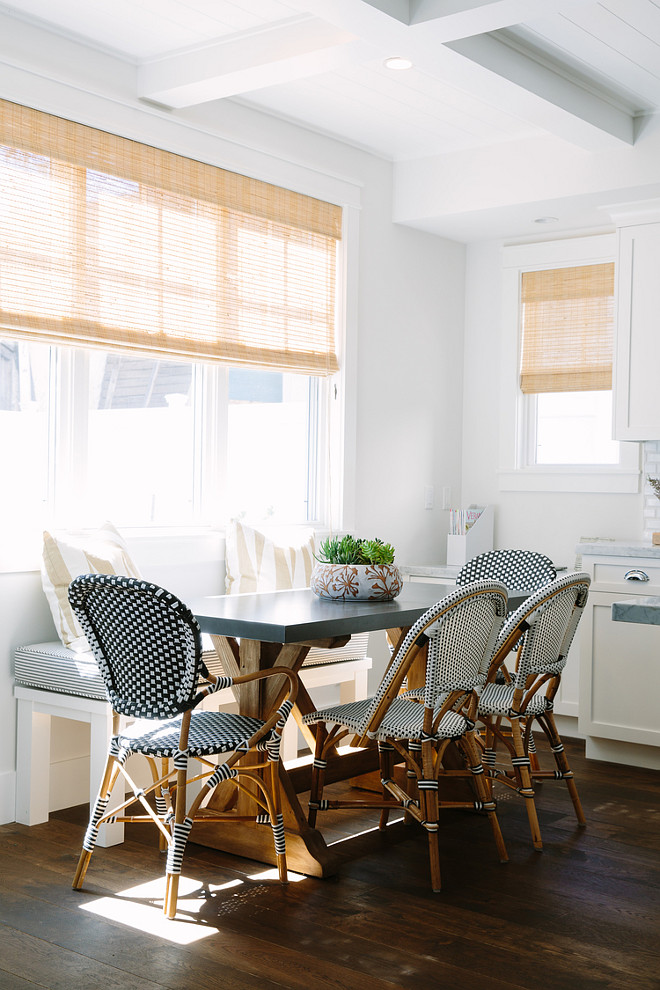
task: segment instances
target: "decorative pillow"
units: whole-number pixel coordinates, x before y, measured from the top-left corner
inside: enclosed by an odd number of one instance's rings
[[[78,536],[67,534],[56,536],[44,531],[42,583],[53,617],[56,629],[63,645],[81,653],[90,650],[87,641],[69,603],[67,594],[69,585],[77,575],[90,573],[115,574],[138,578],[142,576],[130,556],[124,539],[109,521],[92,534]]]
[[[269,535],[236,520],[232,520],[226,530],[226,590],[228,594],[263,592],[309,587],[314,559],[314,537],[312,531],[280,530]]]

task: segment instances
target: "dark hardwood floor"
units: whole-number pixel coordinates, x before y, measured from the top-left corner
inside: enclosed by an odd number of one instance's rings
[[[509,791],[500,796],[498,811],[511,862],[499,864],[486,819],[468,812],[445,812],[440,829],[443,893],[430,892],[426,838],[420,826],[398,822],[379,833],[374,819],[344,811],[321,815],[321,829],[343,857],[340,874],[327,880],[303,878],[284,887],[260,875],[268,868],[190,843],[183,870],[194,889],[179,899],[182,921],[166,922],[160,913],[164,865],[150,828],[129,827],[124,845],[95,851],[83,891],[74,893],[70,886],[80,845],[87,807],[56,813],[47,824],[30,828],[13,823],[0,828],[0,990],[46,987],[50,990],[181,990],[195,987],[228,990],[383,990],[391,988],[478,990],[657,990],[660,986],[659,911],[660,773],[585,760],[581,742],[566,743],[589,824],[586,830],[577,828],[564,784],[552,782],[540,786],[537,802],[545,846],[543,854],[532,851],[523,802]]]

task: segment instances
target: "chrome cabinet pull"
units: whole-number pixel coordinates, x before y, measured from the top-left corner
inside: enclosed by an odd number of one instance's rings
[[[643,582],[649,582],[649,577],[647,573],[640,569],[631,569],[624,574],[624,579],[628,581]]]

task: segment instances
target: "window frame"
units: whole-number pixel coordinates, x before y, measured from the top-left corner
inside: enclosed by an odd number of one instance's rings
[[[499,487],[504,491],[638,493],[640,483],[640,444],[619,441],[619,464],[559,464],[541,465],[529,462],[536,422],[536,396],[522,394],[519,382],[520,314],[520,288],[522,272],[535,270],[576,266],[616,261],[616,235],[612,233],[508,246],[503,248],[503,279],[500,386],[501,392]]]

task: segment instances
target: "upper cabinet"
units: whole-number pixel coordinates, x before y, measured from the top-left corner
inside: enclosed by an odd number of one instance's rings
[[[632,204],[610,209],[617,226],[618,237],[614,377],[614,438],[620,440],[642,441],[660,439],[660,389],[658,385],[660,370],[660,200],[638,204]]]

